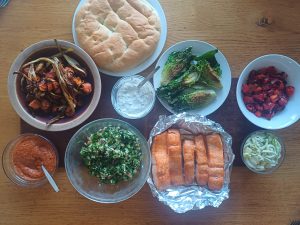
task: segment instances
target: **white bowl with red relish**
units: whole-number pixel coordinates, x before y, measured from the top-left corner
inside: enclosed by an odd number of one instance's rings
[[[270,54],[257,58],[248,64],[242,72],[237,83],[236,94],[239,107],[242,112],[247,119],[254,124],[262,128],[269,129],[281,129],[289,126],[298,121],[300,117],[300,109],[299,105],[300,93],[300,65],[295,61],[287,56],[276,54]]]

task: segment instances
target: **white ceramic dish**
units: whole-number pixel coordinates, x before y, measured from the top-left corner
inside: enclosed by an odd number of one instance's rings
[[[144,117],[153,109],[155,102],[155,91],[152,84],[148,81],[141,88],[143,91],[143,88],[150,90],[151,94],[151,100],[147,106],[145,107],[141,107],[144,109],[140,109],[139,112],[134,113],[127,110],[120,106],[118,96],[119,90],[127,83],[131,83],[135,81],[133,80],[138,80],[140,83],[145,78],[139,75],[134,75],[132,76],[127,76],[120,79],[116,82],[112,89],[111,94],[111,101],[114,108],[118,114],[126,118],[131,119],[139,119]],[[140,107],[141,103],[136,103],[135,106]],[[146,99],[145,95],[142,95],[145,103],[146,105],[145,99]],[[131,106],[131,103],[126,105]],[[147,98],[149,101],[149,96]],[[133,94],[136,95],[136,92]]]
[[[216,59],[220,65],[222,71],[221,80],[223,87],[222,89],[216,91],[217,95],[216,99],[208,105],[198,109],[190,110],[187,112],[198,114],[204,116],[208,115],[212,113],[216,110],[223,104],[229,93],[231,85],[231,71],[228,63],[225,57],[220,50],[216,55]],[[216,49],[216,47],[206,42],[195,40],[188,40],[181,42],[177,43],[165,51],[159,59],[155,67],[160,66],[160,69],[154,74],[153,81],[154,86],[155,90],[160,87],[161,75],[164,66],[170,53],[174,51],[182,51],[188,47],[192,47],[192,53],[195,55],[202,55],[208,51]],[[172,113],[176,113],[168,104],[159,98],[158,98],[161,103],[166,109]]]
[[[257,58],[248,64],[242,72],[239,78],[237,85],[236,91],[237,101],[240,109],[244,115],[249,121],[258,126],[262,128],[269,129],[281,129],[289,126],[299,120],[300,116],[300,109],[299,105],[300,93],[300,66],[297,62],[290,58],[286,56],[277,54],[271,54],[269,55],[265,55]],[[253,70],[257,70],[269,66],[274,66],[277,70],[282,71],[288,74],[288,78],[287,79],[288,85],[291,85],[295,87],[294,95],[291,96],[284,110],[275,114],[275,116],[269,120],[262,118],[257,117],[251,112],[247,110],[242,98],[242,94],[241,92],[242,86],[246,81],[250,72]]]
[[[133,68],[126,71],[120,72],[113,72],[105,70],[98,68],[100,72],[101,72],[108,75],[120,77],[122,76],[126,76],[138,74],[146,69],[154,63],[155,61],[159,56],[165,44],[167,36],[167,21],[163,10],[158,0],[147,0],[150,4],[156,11],[157,12],[160,19],[161,25],[161,32],[160,39],[155,50],[151,56],[142,63],[139,65]],[[72,32],[74,43],[79,46],[80,46],[77,39],[77,35],[75,29],[75,16],[80,8],[86,0],[81,0],[78,5],[76,9],[73,17],[72,26]]]
[[[91,73],[90,75],[94,85],[93,90],[93,94],[91,98],[90,102],[83,105],[80,111],[76,112],[74,117],[65,118],[61,120],[56,123],[50,125],[50,126],[46,124],[47,118],[40,116],[33,117],[29,112],[27,107],[25,104],[17,84],[19,78],[12,72],[18,71],[27,59],[32,55],[37,52],[43,51],[43,49],[56,48],[55,40],[45,40],[34,44],[28,47],[20,53],[12,64],[9,72],[8,79],[8,92],[11,104],[20,117],[26,122],[32,126],[36,127],[36,128],[48,131],[61,131],[65,130],[70,129],[82,123],[92,114],[96,107],[99,101],[101,93],[101,81],[99,72],[96,65],[92,59],[84,50],[77,46],[72,43],[62,40],[58,40],[59,45],[63,48],[67,49],[69,48],[73,49],[73,53],[83,61],[89,69]]]

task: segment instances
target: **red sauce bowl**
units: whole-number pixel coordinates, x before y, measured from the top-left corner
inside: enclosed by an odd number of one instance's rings
[[[41,164],[44,165],[51,175],[53,175],[57,168],[59,159],[57,150],[53,144],[47,139],[39,135],[35,134],[28,133],[26,134],[22,134],[17,137],[13,140],[8,143],[3,152],[2,159],[2,163],[3,169],[7,177],[14,183],[20,186],[25,187],[38,187],[48,182],[46,178],[41,169]]]

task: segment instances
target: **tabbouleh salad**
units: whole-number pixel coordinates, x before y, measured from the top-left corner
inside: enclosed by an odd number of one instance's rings
[[[81,149],[80,154],[83,160],[84,164],[88,168],[91,175],[99,178],[100,183],[115,184],[121,181],[126,181],[132,179],[139,169],[141,165],[141,147],[138,139],[136,135],[130,131],[117,126],[109,125],[90,135],[86,143]]]

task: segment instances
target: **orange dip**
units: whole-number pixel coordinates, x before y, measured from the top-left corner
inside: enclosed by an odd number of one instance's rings
[[[41,137],[32,135],[33,136],[26,136],[16,143],[12,152],[12,159],[15,171],[19,176],[26,180],[39,180],[45,177],[41,167],[42,163],[51,174],[55,171],[57,162],[55,151],[52,145],[47,141]]]

